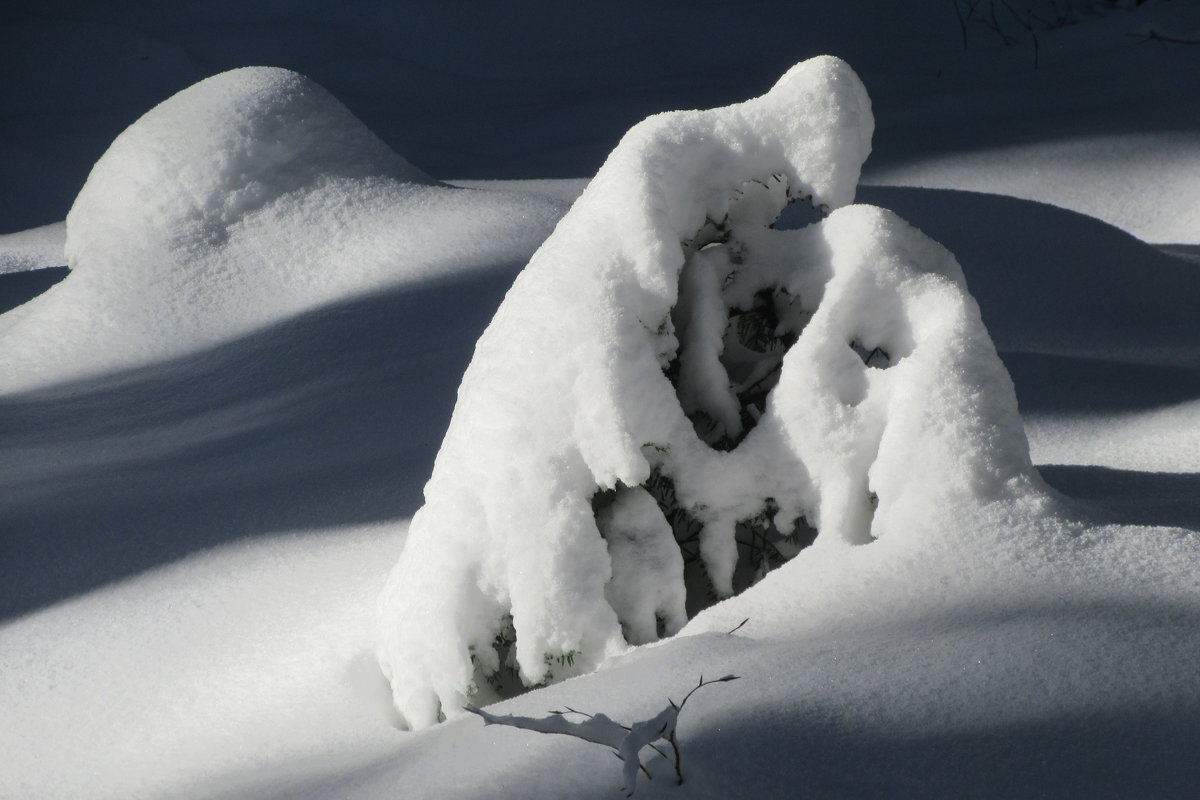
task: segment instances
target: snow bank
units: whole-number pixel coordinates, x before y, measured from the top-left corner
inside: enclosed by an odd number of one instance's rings
[[[401,282],[526,259],[561,214],[559,203],[527,195],[457,189],[437,184],[393,152],[322,88],[297,73],[271,68],[243,68],[209,78],[158,105],[120,135],[96,165],[67,218],[66,256],[73,273],[60,286],[0,320],[0,389],[22,389],[165,358],[236,336],[314,306]]]
[[[657,115],[632,129],[516,283],[479,343],[408,543],[381,598],[380,660],[406,722],[420,728],[498,686],[495,675],[515,669],[526,686],[595,667],[605,656],[680,628],[685,582],[670,534],[715,595],[726,597],[796,551],[815,528],[817,549],[839,549],[889,536],[918,537],[929,523],[928,508],[983,504],[1039,490],[1012,390],[952,255],[889,212],[866,206],[843,207],[800,231],[769,228],[788,201],[803,197],[826,209],[849,203],[874,127],[865,91],[847,65],[828,56],[797,65],[767,95],[725,109]]]

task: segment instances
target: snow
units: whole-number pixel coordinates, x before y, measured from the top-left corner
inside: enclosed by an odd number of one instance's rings
[[[65,223],[53,223],[36,228],[11,234],[0,235],[0,274],[64,265],[66,259],[64,252],[66,231]]]
[[[850,201],[874,126],[865,90],[845,62],[827,57],[797,64],[764,96],[718,110],[657,115],[631,130],[524,271],[479,342],[459,392],[458,404],[407,544],[381,600],[380,660],[403,718],[413,727],[425,727],[460,709],[483,682],[483,674],[496,671],[500,654],[488,653],[510,614],[515,630],[515,658],[525,685],[592,668],[625,646],[604,590],[613,572],[592,512],[591,499],[598,489],[641,485],[650,475],[646,444],[663,449],[689,509],[711,508],[701,548],[717,592],[730,593],[737,550],[722,528],[753,515],[772,492],[711,496],[710,480],[689,478],[707,462],[661,368],[659,356],[677,349],[670,314],[686,249],[700,247],[699,231],[712,224],[730,228],[730,249],[777,215],[788,195],[831,208]],[[735,191],[758,176],[779,175],[783,186],[775,203]],[[769,476],[775,463],[767,445],[734,474]],[[802,512],[792,491],[774,493],[793,518]],[[747,268],[743,278],[754,292],[767,282]],[[550,663],[565,656],[572,662],[556,675]],[[652,605],[625,622],[655,613]],[[767,250],[768,271],[779,255]]]
[[[373,601],[401,547],[476,339],[518,271],[629,126],[661,109],[719,107],[762,92],[791,62],[829,51],[848,59],[871,92],[877,131],[856,200],[889,209],[954,254],[1014,386],[1033,461],[1053,493],[1020,490],[964,515],[932,506],[923,536],[887,535],[860,547],[825,537],[747,591],[696,616],[680,636],[629,651],[592,673],[509,699],[491,712],[536,718],[566,706],[625,722],[650,719],[706,676],[742,676],[694,696],[677,720],[685,786],[664,759],[646,757],[637,797],[918,796],[1193,796],[1200,701],[1194,674],[1200,631],[1196,602],[1198,352],[1194,158],[1198,48],[1141,39],[1148,26],[1179,35],[1200,30],[1196,4],[1027,0],[1043,16],[1068,6],[1073,24],[1038,30],[1040,66],[1025,32],[1008,48],[982,24],[961,36],[950,4],[691,4],[614,2],[565,16],[557,6],[459,8],[454,4],[88,4],[14,1],[1,13],[0,231],[0,301],[25,304],[0,316],[0,613],[0,795],[7,797],[298,798],[619,796],[621,765],[600,746],[457,718],[416,734],[396,731],[386,682],[373,665]],[[247,64],[274,64],[309,76],[339,99],[304,89],[324,124],[352,115],[423,172],[475,193],[373,173],[368,179],[448,198],[444,215],[344,192],[366,221],[344,228],[314,187],[312,227],[267,218],[291,202],[282,195],[259,210],[265,225],[227,247],[173,254],[164,264],[109,261],[81,283],[86,268],[28,304],[60,274],[64,229],[22,230],[64,219],[95,161],[146,110],[207,77]],[[189,310],[164,291],[195,266],[224,261],[240,290],[197,289],[205,304]],[[149,323],[141,334],[117,319],[152,318],[156,302],[198,329],[195,339]],[[330,280],[317,290],[256,252],[255,241]],[[69,345],[48,300],[61,291],[81,321]],[[414,222],[430,220],[428,248],[369,253],[406,239]],[[79,254],[90,259],[143,252],[124,240]],[[768,358],[727,358],[729,372],[767,368]],[[477,204],[502,221],[474,238]],[[870,376],[883,364],[861,341],[855,352]],[[171,206],[166,184],[137,214]],[[29,344],[35,331],[47,346],[40,364]],[[109,307],[113,332],[93,337]]]
[[[662,618],[666,634],[676,634],[687,621],[684,563],[671,528],[651,494],[639,487],[617,489],[610,506],[596,513],[596,526],[606,542],[612,575],[604,590],[607,601],[624,625],[624,638],[632,644],[644,644],[658,639],[657,620]]]
[[[335,535],[285,534],[250,544],[232,545],[177,562],[144,580],[119,584],[10,622],[0,632],[0,669],[6,676],[0,695],[9,722],[3,735],[7,765],[3,794],[14,797],[144,797],[207,793],[245,771],[321,757],[326,742],[340,742],[348,759],[358,752],[381,753],[389,744],[380,734],[379,693],[385,693],[369,650],[372,590],[377,591],[383,572],[371,564],[396,547],[404,531],[363,527],[338,530]],[[291,736],[294,730],[321,731],[320,735]],[[241,746],[246,740],[258,742],[252,755]],[[136,675],[159,675],[152,683],[136,679]]]
[[[66,256],[72,273],[60,285],[6,317],[0,332],[0,386],[10,391],[24,391],[171,358],[241,335],[315,307],[416,279],[438,280],[497,261],[523,262],[562,213],[558,203],[530,196],[440,186],[389,149],[322,88],[292,71],[270,68],[244,68],[209,78],[158,105],[121,134],[95,166],[66,220]]]

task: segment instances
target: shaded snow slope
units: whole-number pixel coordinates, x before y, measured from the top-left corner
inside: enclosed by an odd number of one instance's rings
[[[450,275],[437,284],[401,287],[321,308],[194,354],[28,394],[0,395],[0,526],[7,551],[0,580],[0,619],[12,618],[218,545],[291,530],[315,530],[407,519],[415,511],[453,405],[455,389],[475,343],[520,265],[496,264],[486,274]]]
[[[0,388],[20,391],[168,358],[234,337],[316,306],[394,285],[526,258],[562,213],[557,203],[531,196],[509,196],[437,185],[385,146],[328,93],[302,76],[280,69],[246,68],[207,79],[156,107],[118,137],[94,169],[68,216],[66,250],[72,274],[58,286],[0,320]]]

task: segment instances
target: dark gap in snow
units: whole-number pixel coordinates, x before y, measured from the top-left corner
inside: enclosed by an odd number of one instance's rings
[[[525,684],[520,675],[516,654],[517,635],[512,614],[508,612],[499,619],[497,631],[482,655],[474,645],[469,646],[470,657],[474,670],[472,682],[467,691],[468,699],[474,704],[488,704],[515,697],[529,691],[540,688],[577,673],[573,670],[580,652],[576,650],[544,655],[545,672],[542,680],[531,685]]]
[[[66,277],[70,270],[65,266],[58,266],[0,274],[0,315],[31,300],[48,290]]]
[[[857,338],[849,342],[849,347],[854,351],[867,367],[885,369],[893,365],[891,354],[881,346],[869,348],[861,343]]]
[[[726,220],[716,221],[706,218],[705,222],[692,238],[682,242],[683,249],[689,254],[703,250],[711,246],[728,242],[730,234]]]
[[[793,519],[788,530],[780,530],[774,521],[779,507],[769,498],[756,516],[736,522],[735,529],[738,557],[733,579],[734,596],[754,585],[771,571],[781,566],[815,541],[818,531],[802,516]],[[691,618],[703,610],[725,599],[717,591],[706,567],[700,544],[705,525],[686,509],[677,498],[674,481],[656,465],[642,487],[656,502],[670,526],[683,561],[687,617]],[[615,500],[617,490],[598,489],[592,500],[593,511],[598,515]],[[663,620],[658,618],[657,635],[660,639],[669,634]],[[622,626],[629,641],[626,622],[622,619]]]
[[[798,339],[798,332],[788,328],[781,318],[795,299],[785,289],[762,289],[755,294],[750,309],[730,308],[722,349],[719,359],[731,382],[731,387],[739,406],[743,434],[728,447],[715,444],[718,449],[732,449],[754,428],[765,410],[768,395],[778,382],[784,355]]]
[[[516,636],[512,615],[508,613],[501,618],[498,630],[490,646],[495,653],[498,666],[494,669],[485,664],[474,646],[469,647],[471,660],[474,669],[474,690],[468,692],[473,701],[483,699],[480,695],[486,685],[496,699],[513,697],[527,691],[520,678],[516,662],[515,646]]]
[[[777,230],[798,230],[823,219],[827,214],[812,203],[811,196],[793,199],[780,213],[771,227]]]
[[[735,595],[754,585],[768,574],[796,556],[801,550],[813,544],[818,533],[803,516],[792,520],[791,529],[786,532],[780,530],[774,520],[778,508],[769,497],[762,512],[753,518],[739,522],[735,527],[735,539],[737,543],[739,556],[733,579],[733,586]]]
[[[867,533],[867,542],[872,542],[877,541],[878,537],[871,533],[874,527],[874,521],[879,505],[879,498],[877,493],[872,490],[868,490],[869,521],[866,527]]]
[[[676,495],[674,481],[658,467],[653,467],[649,478],[643,486],[659,506],[671,528],[682,557],[684,566],[684,580],[686,591],[686,608],[689,619],[702,610],[721,600],[709,576],[700,552],[700,540],[704,525],[681,505]]]

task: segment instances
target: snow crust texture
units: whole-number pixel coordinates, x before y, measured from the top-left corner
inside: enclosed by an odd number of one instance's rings
[[[764,96],[726,108],[655,115],[632,129],[523,272],[482,337],[460,387],[458,404],[403,552],[380,599],[379,659],[404,722],[419,729],[488,697],[494,676],[508,668],[529,686],[592,669],[627,646],[679,631],[689,607],[682,561],[694,554],[694,568],[718,598],[757,580],[771,566],[765,550],[791,557],[815,528],[817,551],[920,533],[931,507],[985,504],[1038,487],[1012,389],[951,254],[887,210],[850,204],[874,127],[868,97],[851,68],[836,58],[823,57],[797,64]],[[830,214],[823,220],[792,232],[770,227],[789,201],[812,203]],[[738,541],[748,526],[768,541]]]
[[[168,358],[228,339],[314,307],[430,275],[527,258],[561,214],[561,204],[541,198],[455,188],[438,184],[390,149],[324,89],[302,75],[279,68],[250,67],[223,73],[196,84],[158,105],[125,130],[96,164],[67,217],[65,251],[72,274],[51,291],[7,315],[0,324],[0,389],[22,390]]]

